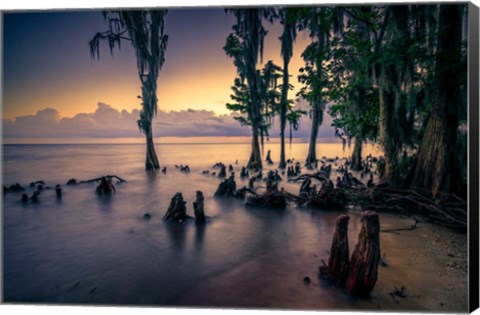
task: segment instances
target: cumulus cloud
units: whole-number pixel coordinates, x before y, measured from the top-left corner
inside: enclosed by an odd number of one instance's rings
[[[93,113],[80,113],[72,117],[61,117],[57,109],[49,108],[39,111],[34,115],[18,116],[13,120],[3,119],[3,134],[5,138],[33,138],[37,137],[48,138],[112,138],[143,137],[137,126],[137,120],[139,116],[139,110],[128,111],[124,110],[120,111],[105,103],[98,103],[97,108]],[[241,126],[234,118],[235,114],[216,115],[213,111],[188,109],[176,111],[159,111],[157,117],[153,123],[154,137],[201,137],[230,136],[241,137],[250,135],[250,130],[248,126]],[[319,138],[334,140],[334,131],[331,126],[331,117],[325,113],[323,123],[319,130]],[[310,133],[311,123],[309,118],[306,116],[301,118],[298,130],[294,132],[294,137],[307,139]],[[273,124],[270,134],[271,139],[278,137],[280,132],[278,118]]]

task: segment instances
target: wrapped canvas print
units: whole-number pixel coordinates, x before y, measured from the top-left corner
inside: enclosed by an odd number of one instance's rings
[[[10,304],[241,308],[298,310],[450,312],[468,312],[478,308],[478,7],[470,3],[392,3],[231,6],[114,8],[74,10],[2,11],[2,183],[2,289],[3,303]]]

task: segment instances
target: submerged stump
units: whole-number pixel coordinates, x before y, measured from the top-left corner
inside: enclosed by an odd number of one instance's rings
[[[270,180],[267,180],[267,189],[265,193],[261,195],[254,194],[254,195],[248,197],[246,203],[247,206],[265,207],[272,208],[285,208],[287,204],[287,199],[283,192],[278,190],[278,185]]]
[[[204,212],[204,197],[202,192],[197,190],[196,194],[196,198],[195,202],[193,202],[194,213],[195,217],[195,221],[197,224],[201,224],[205,223],[206,220]]]
[[[339,287],[344,287],[346,283],[349,270],[349,256],[348,233],[348,228],[349,216],[345,214],[340,216],[336,219],[336,223],[331,245],[330,254],[328,265],[320,268],[320,273],[325,276],[333,284]]]
[[[249,172],[247,168],[244,165],[241,170],[240,177],[243,178],[247,177],[249,176]]]
[[[112,177],[102,177],[100,180],[100,184],[98,185],[96,189],[96,193],[99,195],[111,195],[112,193],[116,193],[116,190],[111,178]]]
[[[270,165],[274,164],[274,163],[271,158],[271,152],[272,151],[268,150],[266,158],[266,162]]]
[[[57,199],[60,199],[62,196],[62,189],[60,185],[58,183],[55,188],[56,195]]]
[[[221,166],[218,176],[220,178],[222,178],[226,177],[226,169],[224,165],[221,165]]]
[[[187,219],[186,208],[186,203],[183,198],[183,195],[179,192],[172,197],[171,202],[163,219],[165,221],[183,222]]]
[[[352,254],[350,262],[350,268],[347,281],[347,292],[352,295],[362,297],[368,297],[372,291],[377,281],[378,267],[380,259],[379,222],[378,214],[374,211],[369,210],[362,212],[362,227],[360,232],[358,241]]]
[[[232,175],[227,179],[220,183],[214,195],[216,197],[235,197],[236,195],[236,183],[234,179],[234,173],[232,173]]]

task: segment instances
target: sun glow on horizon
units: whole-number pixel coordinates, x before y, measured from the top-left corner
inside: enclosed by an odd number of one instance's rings
[[[5,69],[4,105],[1,110],[3,118],[12,120],[19,116],[33,115],[37,112],[47,108],[55,108],[62,117],[73,117],[80,113],[89,113],[95,111],[98,102],[102,102],[118,110],[132,111],[141,109],[141,100],[136,97],[141,93],[133,49],[126,43],[111,56],[106,45],[102,47],[100,60],[89,59],[87,43],[94,32],[106,28],[100,13],[59,12],[55,14],[6,14],[5,25],[6,52],[4,61],[13,64]],[[232,19],[220,9],[210,10],[171,11],[167,17],[166,26],[170,37],[165,64],[159,75],[157,92],[159,111],[174,111],[191,109],[213,111],[217,116],[231,113],[225,106],[230,100],[231,86],[236,75],[236,70],[231,59],[226,56],[222,48],[231,29]],[[265,22],[268,33],[265,39],[264,64],[271,59],[278,65],[283,65],[280,53],[280,43],[281,27],[278,22],[272,25]],[[295,95],[300,87],[296,80],[298,70],[303,64],[300,54],[309,42],[309,38],[300,32],[294,48],[294,54],[290,64],[291,82],[295,88],[290,94],[290,98],[295,99]],[[39,44],[36,52],[19,49],[26,45],[33,35],[46,37],[51,44],[64,47],[56,59],[52,57],[53,52],[48,44]],[[70,38],[59,32],[42,26],[48,21],[60,28],[64,26],[66,32],[71,31],[78,35]],[[36,33],[31,30],[15,28],[17,23],[28,23],[30,18],[40,25]],[[78,22],[88,22],[84,28],[75,27]],[[13,68],[19,61],[24,63]],[[185,21],[188,16],[193,21]]]

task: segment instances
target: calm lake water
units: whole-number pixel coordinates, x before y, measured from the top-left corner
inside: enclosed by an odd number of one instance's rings
[[[144,145],[3,145],[3,184],[8,186],[17,182],[26,187],[31,181],[44,180],[50,187],[62,183],[63,199],[57,200],[53,189],[41,192],[39,203],[23,205],[20,200],[21,193],[7,193],[3,199],[3,262],[4,298],[5,302],[79,303],[145,305],[180,305],[321,309],[429,309],[418,298],[397,305],[387,294],[395,279],[401,279],[408,272],[401,262],[393,262],[389,270],[380,270],[379,282],[370,300],[356,300],[349,298],[340,290],[328,287],[319,282],[316,276],[322,258],[327,261],[334,221],[340,212],[295,207],[291,205],[283,211],[264,209],[246,208],[242,200],[216,200],[213,195],[220,181],[217,177],[201,175],[202,170],[209,169],[218,161],[233,165],[237,174],[247,161],[250,148],[249,144],[164,144],[156,146],[161,166],[167,166],[167,174],[152,174],[144,171]],[[205,198],[205,212],[210,218],[202,228],[189,221],[185,224],[167,224],[161,220],[173,195],[181,191],[187,203],[187,212],[193,216],[192,204],[197,190],[203,191]],[[129,182],[117,185],[117,194],[105,200],[95,195],[95,184],[64,186],[68,179],[85,180],[114,173]],[[348,155],[339,144],[319,144],[318,155],[331,157]],[[352,211],[349,230],[351,251],[354,247],[360,227],[359,213]],[[410,226],[412,220],[381,214],[382,227]],[[286,156],[305,159],[308,144],[294,144]],[[389,251],[394,236],[382,235],[382,251]],[[297,194],[299,185],[282,181],[280,187]],[[186,175],[175,168],[174,164],[188,164],[192,171]],[[273,161],[278,161],[278,144],[270,144],[265,147],[272,150]],[[417,280],[421,286],[425,276],[421,268]],[[248,184],[237,177],[237,188]],[[305,275],[312,279],[310,286],[303,283]],[[142,218],[147,211],[153,218],[147,221]],[[379,153],[372,148],[368,148],[374,155]],[[34,191],[26,188],[29,195]]]

